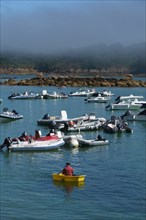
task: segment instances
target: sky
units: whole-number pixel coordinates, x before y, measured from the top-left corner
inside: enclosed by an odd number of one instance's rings
[[[65,50],[84,47],[92,45],[96,45],[102,43],[109,45],[119,42],[124,45],[128,45],[145,41],[145,36],[146,4],[145,0],[116,0],[112,1],[108,0],[84,0],[66,0],[62,1],[52,0],[19,0],[15,1],[11,0],[1,0],[1,5],[0,9],[1,14],[0,37],[0,44],[1,52],[20,52],[48,54]]]

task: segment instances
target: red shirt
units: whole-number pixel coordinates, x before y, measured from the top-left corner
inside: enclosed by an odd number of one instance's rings
[[[72,167],[69,165],[67,165],[63,170],[62,172],[63,174],[72,176],[74,171]]]

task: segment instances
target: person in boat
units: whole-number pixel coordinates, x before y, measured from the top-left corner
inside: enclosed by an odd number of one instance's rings
[[[18,111],[17,113],[15,109],[11,112],[14,113],[16,115],[18,115]]]
[[[64,132],[67,133],[68,131],[69,126],[68,122],[65,122],[64,125]]]
[[[62,171],[62,174],[66,175],[73,176],[74,170],[71,166],[70,163],[67,162],[66,165]]]
[[[74,122],[71,120],[69,123],[69,127],[74,127]]]
[[[99,133],[96,139],[98,141],[105,141],[105,138],[102,138],[102,137]]]
[[[51,136],[55,134],[55,132],[56,134],[55,129],[51,129],[50,132],[45,136]]]
[[[29,139],[29,137],[26,132],[23,132],[21,136],[19,138],[20,141],[28,141]]]

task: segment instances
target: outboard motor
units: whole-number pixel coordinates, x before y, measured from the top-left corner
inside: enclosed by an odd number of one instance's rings
[[[121,126],[118,122],[117,126],[118,132],[121,132],[122,130]]]
[[[58,129],[59,125],[59,124],[52,120],[52,121],[49,122],[48,127],[51,129]]]
[[[12,112],[17,115],[18,115],[18,111],[17,113],[16,110],[13,110]]]
[[[49,114],[45,114],[43,117],[43,119],[49,119],[50,118]]]
[[[8,149],[9,151],[9,146],[11,145],[12,141],[10,137],[9,137],[5,138],[5,139],[2,145],[0,145],[0,150],[1,150],[6,146]]]
[[[100,134],[97,136],[97,140],[101,141],[102,140],[102,136]]]

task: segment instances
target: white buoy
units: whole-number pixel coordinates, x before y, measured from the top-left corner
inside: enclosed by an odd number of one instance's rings
[[[78,147],[79,146],[79,142],[75,139],[71,139],[70,143],[70,147]]]

